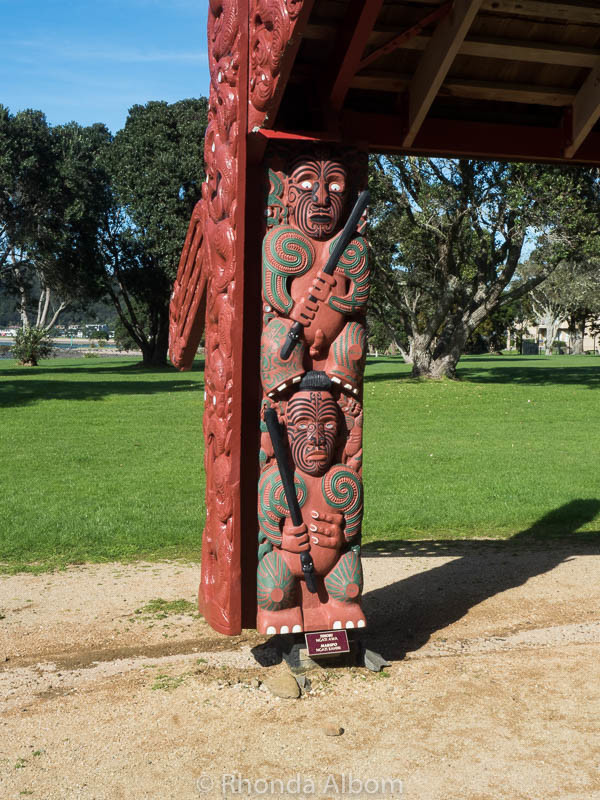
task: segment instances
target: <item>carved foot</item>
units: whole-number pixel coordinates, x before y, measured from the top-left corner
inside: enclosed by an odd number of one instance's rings
[[[299,633],[303,631],[303,622],[302,611],[300,606],[274,611],[268,611],[259,607],[257,615],[257,629],[259,633],[269,635],[295,633]]]
[[[304,608],[304,631],[312,631],[362,628],[366,627],[366,620],[358,602],[339,602],[331,600],[324,604],[311,608]]]
[[[366,627],[366,619],[358,602],[341,602],[334,600],[330,600],[324,608],[330,621],[329,629],[357,629]]]

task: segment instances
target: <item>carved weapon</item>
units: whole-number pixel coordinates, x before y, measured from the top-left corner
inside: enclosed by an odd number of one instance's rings
[[[288,461],[282,433],[275,409],[267,408],[264,413],[265,422],[271,439],[291,518],[294,526],[302,525],[303,521],[295,489],[293,472]],[[317,588],[314,575],[314,564],[309,549],[299,554],[308,592],[317,593]]]
[[[352,211],[321,273],[329,276],[333,275],[338,262],[354,235],[359,221],[369,202],[370,195],[368,190],[364,190],[360,194]],[[292,326],[287,335],[280,352],[280,357],[284,362],[289,358],[300,338],[304,327],[302,323],[297,321]],[[310,294],[307,302],[314,303],[318,302],[318,298]]]

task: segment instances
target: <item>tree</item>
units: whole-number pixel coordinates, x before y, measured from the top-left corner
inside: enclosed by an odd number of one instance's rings
[[[569,334],[569,349],[571,353],[581,353],[583,349],[583,341],[587,324],[600,316],[600,268],[598,259],[591,254],[586,258],[564,261],[531,292],[531,304],[539,325],[546,327],[546,355],[552,355],[552,346],[555,341],[562,322],[567,321]],[[524,277],[537,274],[544,269],[544,263],[548,258],[546,249],[541,249],[533,253],[528,263],[522,266],[521,272]]]
[[[523,300],[517,300],[500,306],[486,317],[483,321],[470,335],[465,347],[465,353],[490,353],[501,354],[506,345],[507,333],[516,334],[518,330],[517,324],[521,321]]]
[[[48,331],[53,327],[65,309],[98,296],[100,289],[94,278],[94,266],[100,263],[101,254],[97,235],[99,219],[108,199],[106,175],[98,167],[98,152],[109,144],[110,134],[104,125],[96,125],[85,128],[74,123],[51,128],[40,111],[25,111],[11,117],[7,109],[0,108],[0,273],[4,290],[15,296],[22,327]]]
[[[203,162],[203,142],[207,121],[207,100],[201,98],[183,100],[170,105],[164,102],[152,102],[131,107],[125,126],[115,137],[105,162],[112,184],[112,202],[104,218],[100,234],[104,258],[102,282],[114,305],[124,328],[142,352],[144,365],[166,365],[168,342],[169,300],[191,212],[201,195],[201,185],[205,176]]]
[[[48,337],[46,330],[38,328],[26,327],[18,330],[16,335],[14,344],[11,349],[14,356],[20,365],[25,366],[37,366],[39,361],[44,358],[48,358],[52,355],[54,348],[52,343]]]
[[[583,238],[592,234],[596,224],[587,208],[592,174],[581,170],[531,165],[392,156],[373,158],[370,179],[372,198],[372,221],[370,237],[375,262],[372,310],[394,330],[405,331],[409,344],[402,354],[413,366],[413,375],[435,378],[456,376],[456,366],[470,335],[495,309],[522,298],[580,246]],[[533,234],[540,245],[552,241],[549,258],[541,272],[519,283],[514,282],[526,237]]]

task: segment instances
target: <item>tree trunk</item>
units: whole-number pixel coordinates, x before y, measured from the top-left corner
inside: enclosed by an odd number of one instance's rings
[[[408,363],[412,363],[412,377],[429,377],[429,372],[432,360],[431,345],[431,337],[420,335],[409,337],[410,347],[410,354]]]
[[[456,380],[456,368],[462,354],[471,329],[467,323],[461,323],[455,327],[454,331],[446,337],[442,336],[438,339],[432,352],[432,341],[427,345],[428,340],[423,337],[416,337],[411,341],[413,362],[412,377],[425,378],[437,380],[445,378]]]
[[[167,357],[168,352],[169,330],[168,308],[165,312],[161,312],[159,319],[159,329],[157,335],[146,341],[141,343],[140,347],[142,352],[143,365],[147,367],[164,367],[168,366]]]

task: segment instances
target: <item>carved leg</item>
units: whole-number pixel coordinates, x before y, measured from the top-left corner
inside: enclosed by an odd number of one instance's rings
[[[293,575],[279,552],[275,550],[266,554],[259,564],[257,575],[257,600],[258,604],[257,627],[260,633],[269,634],[299,632],[303,630],[301,609],[298,603],[297,580]]]
[[[360,628],[365,627],[365,618],[360,607],[360,599],[363,583],[360,555],[358,548],[345,553],[326,577],[324,581],[329,597],[326,607],[326,612],[329,618],[330,627],[334,629],[343,628]]]

